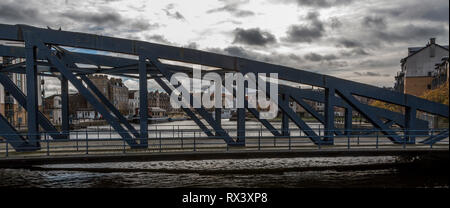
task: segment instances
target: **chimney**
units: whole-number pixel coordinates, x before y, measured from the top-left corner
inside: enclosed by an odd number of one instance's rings
[[[435,38],[430,38],[430,57],[435,57],[435,49],[436,51],[435,46]]]

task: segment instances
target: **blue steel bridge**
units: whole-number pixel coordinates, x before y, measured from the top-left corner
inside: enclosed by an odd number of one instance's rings
[[[66,31],[39,28],[26,25],[10,25],[0,24],[0,40],[13,41],[23,43],[24,47],[5,45],[0,45],[0,57],[21,58],[23,62],[0,66],[0,83],[27,112],[27,133],[20,132],[0,114],[0,154],[9,157],[16,155],[55,157],[62,154],[85,154],[106,153],[112,157],[125,153],[189,152],[199,154],[203,151],[213,154],[220,154],[224,151],[249,151],[256,155],[258,151],[299,152],[347,152],[351,150],[356,154],[383,149],[389,152],[448,150],[448,129],[431,129],[428,122],[417,117],[419,112],[448,119],[449,106],[365,84],[293,68],[197,50],[132,40]],[[215,72],[223,76],[228,72],[253,73],[277,73],[279,81],[278,107],[282,115],[281,121],[276,122],[259,118],[260,111],[245,104],[245,108],[237,109],[237,121],[232,124],[222,124],[220,108],[211,111],[203,107],[182,109],[195,125],[188,128],[177,126],[148,126],[147,80],[153,79],[169,94],[176,88],[182,87],[168,82],[174,73],[183,72],[192,77],[192,68],[184,65],[174,65],[172,61],[214,67],[207,72]],[[126,77],[139,80],[140,125],[130,124],[127,120],[86,76],[93,74],[103,74]],[[38,108],[37,76],[50,76],[60,79],[62,104],[62,127],[57,129]],[[69,115],[70,101],[67,91],[70,82],[109,125],[98,129],[70,130],[69,125]],[[402,107],[403,113],[395,112],[361,103],[358,97],[381,101]],[[26,74],[26,92],[15,85],[6,73],[17,73]],[[315,118],[315,123],[308,122],[291,109],[289,102],[295,102]],[[370,128],[362,130],[352,122],[352,116],[355,111],[365,119]],[[336,125],[335,106],[346,110],[340,125]],[[317,112],[307,101],[324,103],[324,113]],[[317,91],[294,87],[292,83],[322,89]],[[85,49],[95,50],[97,54],[76,52]],[[246,121],[247,113],[254,117],[255,121]],[[194,103],[195,96],[185,94]]]

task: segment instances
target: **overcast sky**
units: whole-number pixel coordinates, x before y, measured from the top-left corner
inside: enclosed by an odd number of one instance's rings
[[[192,48],[258,60],[325,74],[379,86],[393,87],[395,73],[400,70],[400,59],[407,56],[407,47],[425,46],[430,37],[436,37],[438,44],[449,45],[449,0],[443,0],[259,0],[202,0],[190,1],[132,0],[75,0],[58,1],[54,0],[26,1],[20,0],[1,0],[0,5],[0,22],[6,24],[27,24],[42,27],[48,26],[52,28],[126,38]],[[127,85],[133,89],[137,88],[137,81],[126,80]]]

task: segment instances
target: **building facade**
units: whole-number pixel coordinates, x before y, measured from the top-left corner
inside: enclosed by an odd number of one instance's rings
[[[44,113],[51,122],[56,125],[61,125],[62,123],[62,106],[61,95],[57,94],[58,95],[53,95],[48,97],[44,99]]]
[[[394,79],[396,79],[395,90],[403,93],[410,94],[416,96],[421,96],[427,90],[431,89],[432,82],[433,78],[433,73],[435,70],[435,65],[440,62],[443,57],[449,57],[449,51],[448,46],[442,46],[436,43],[435,38],[431,38],[428,44],[424,47],[416,47],[408,48],[408,56],[401,60],[401,70]]]
[[[129,109],[128,107],[129,112],[128,115],[135,116],[136,110],[137,109],[140,107],[139,96],[139,91],[137,90],[130,90],[128,94],[128,101]]]
[[[129,112],[128,101],[128,88],[125,86],[120,78],[114,78],[108,79],[107,75],[89,75],[88,77],[92,82],[99,90],[121,113],[126,114]],[[91,108],[90,103],[87,108]]]
[[[0,112],[10,123],[12,125],[16,127],[27,126],[27,112],[0,83]],[[26,81],[26,74],[11,73],[7,73],[8,76],[25,95],[27,94]],[[38,102],[39,110],[42,110],[43,98],[43,80],[39,75],[37,78],[38,82],[37,86],[38,96]],[[0,64],[6,66],[11,64],[15,64],[26,61],[23,59],[13,59],[6,57],[0,57]]]
[[[171,112],[173,110],[171,105],[170,102],[170,95],[164,92],[155,91],[153,92],[149,92],[148,95],[148,103],[149,107],[157,107],[163,109],[167,112]]]
[[[431,88],[434,89],[438,88],[443,85],[449,82],[449,57],[446,57],[442,58],[440,63],[436,64],[435,70],[433,73],[433,79],[432,81]]]

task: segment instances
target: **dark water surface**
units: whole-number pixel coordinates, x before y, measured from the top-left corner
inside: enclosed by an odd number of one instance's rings
[[[449,187],[448,172],[413,168],[404,169],[396,166],[399,160],[395,157],[340,157],[338,158],[298,158],[274,159],[208,160],[186,161],[136,162],[56,165],[47,165],[29,169],[0,169],[0,187],[133,187],[260,187],[264,188],[277,187],[387,187]],[[357,167],[363,165],[374,165],[378,168],[362,168],[339,170],[330,167]]]

